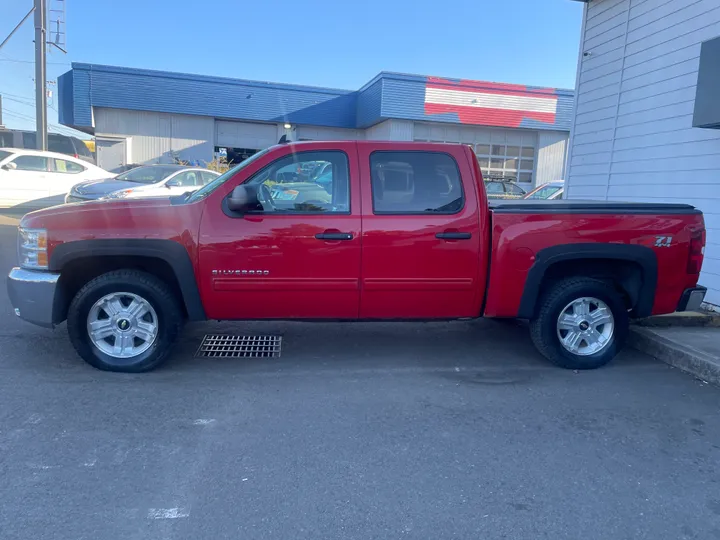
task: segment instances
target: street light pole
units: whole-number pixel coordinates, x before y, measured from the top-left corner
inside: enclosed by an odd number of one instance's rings
[[[36,94],[36,146],[38,150],[47,151],[47,105],[46,82],[46,0],[34,0],[35,44],[35,72]]]

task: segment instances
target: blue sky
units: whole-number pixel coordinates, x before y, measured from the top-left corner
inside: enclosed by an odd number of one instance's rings
[[[388,71],[565,88],[574,87],[582,9],[582,3],[568,0],[446,0],[437,3],[426,0],[366,0],[355,2],[332,0],[221,1],[217,0],[67,0],[67,56],[55,50],[48,57],[48,81],[69,70],[72,61],[145,68],[350,89],[357,89],[380,71]],[[33,29],[32,16],[0,52],[0,93],[4,95],[5,126],[34,129]],[[32,0],[1,0],[0,42],[32,5]],[[50,99],[49,122],[57,124],[57,94]]]

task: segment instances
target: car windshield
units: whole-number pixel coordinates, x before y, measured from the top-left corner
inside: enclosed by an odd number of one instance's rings
[[[172,166],[145,166],[132,169],[117,176],[116,179],[131,182],[146,184],[153,184],[161,181],[165,179],[169,176],[181,170],[180,168]]]
[[[268,152],[270,148],[258,152],[249,157],[236,166],[230,169],[223,174],[219,176],[212,181],[193,193],[187,200],[187,202],[194,202],[203,199],[218,188],[238,172],[260,157]]]
[[[561,186],[544,186],[531,193],[526,196],[526,199],[547,199],[556,193],[561,189]]]
[[[5,150],[0,150],[0,161],[1,161],[8,157],[12,155],[12,152],[4,151]]]

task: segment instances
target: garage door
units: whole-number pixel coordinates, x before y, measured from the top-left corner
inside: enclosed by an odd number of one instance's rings
[[[496,129],[462,126],[437,125],[420,123],[416,123],[414,127],[414,140],[419,141],[426,141],[470,144],[474,149],[484,175],[504,176],[516,178],[523,189],[529,190],[533,184],[536,166],[537,150],[537,133],[533,131]]]
[[[220,121],[216,121],[215,126],[216,134],[215,141],[215,146],[231,148],[243,148],[259,150],[273,145],[278,142],[277,128],[276,124],[264,124],[240,122]]]

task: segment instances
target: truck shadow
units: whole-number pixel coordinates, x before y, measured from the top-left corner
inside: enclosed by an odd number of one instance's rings
[[[481,319],[472,321],[413,323],[398,322],[344,323],[249,322],[229,323],[205,323],[187,326],[185,332],[164,369],[225,369],[258,371],[298,369],[401,370],[439,371],[451,374],[477,374],[480,369],[488,375],[475,378],[478,384],[508,384],[525,378],[533,370],[558,370],[538,353],[531,342],[526,324],[518,321],[499,321]],[[194,356],[205,334],[262,335],[280,335],[284,339],[281,358],[198,358]],[[617,360],[623,364],[644,364],[654,361],[648,357],[632,353],[622,353]]]

